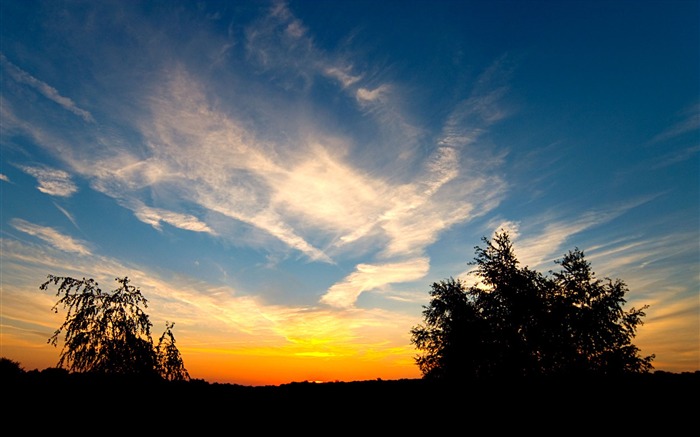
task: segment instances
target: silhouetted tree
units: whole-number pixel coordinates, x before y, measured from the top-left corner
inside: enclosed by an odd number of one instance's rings
[[[499,232],[491,240],[484,238],[485,248],[476,246],[475,274],[480,281],[469,287],[454,278],[432,284],[430,305],[423,307],[424,323],[411,328],[411,340],[420,353],[415,360],[425,378],[458,380],[491,377],[515,377],[553,375],[604,375],[649,372],[654,356],[640,358],[639,351],[631,342],[642,320],[646,306],[639,310],[633,308],[627,312],[622,309],[627,286],[620,280],[597,280],[580,250],[570,251],[559,263],[563,270],[548,277],[526,267],[520,267],[507,232]]]
[[[423,310],[425,325],[414,326],[412,330],[412,342],[425,353],[415,359],[424,376],[437,379],[463,377],[472,374],[479,374],[481,370],[476,358],[485,352],[485,321],[478,315],[476,306],[470,301],[464,285],[460,280],[450,279],[434,283],[430,292],[431,304]]]
[[[631,308],[628,312],[622,309],[626,301],[624,297],[629,290],[624,282],[618,279],[597,280],[582,251],[577,248],[565,255],[563,259],[557,262],[561,267],[561,271],[553,274],[558,293],[554,296],[561,343],[557,345],[558,349],[567,352],[571,357],[567,364],[575,370],[611,375],[626,373],[648,372],[652,367],[653,355],[643,358],[639,357],[639,349],[632,342],[637,326],[643,324],[644,311],[648,304],[639,309]]]
[[[156,348],[158,360],[159,371],[162,377],[169,381],[190,380],[189,372],[185,369],[182,357],[178,349],[175,344],[175,339],[172,330],[174,323],[166,322],[166,330],[161,336]]]
[[[129,278],[114,278],[120,286],[111,292],[103,292],[93,279],[79,279],[49,275],[47,281],[40,285],[40,290],[46,290],[51,284],[59,286],[56,294],[60,298],[51,310],[58,312],[59,305],[68,311],[65,321],[48,340],[49,344],[57,345],[62,331],[65,337],[58,364],[58,368],[66,368],[75,372],[90,372],[104,374],[158,376],[170,379],[190,379],[184,367],[171,330],[173,324],[166,323],[166,329],[158,346],[154,348],[151,333],[151,323],[143,308],[147,308],[147,301],[139,289],[129,284]]]
[[[15,379],[19,377],[25,373],[25,372],[20,363],[5,357],[0,357],[0,380],[10,380]]]

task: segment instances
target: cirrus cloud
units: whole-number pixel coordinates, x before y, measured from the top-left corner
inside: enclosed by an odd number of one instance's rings
[[[57,249],[67,252],[75,253],[81,255],[90,255],[91,251],[84,242],[73,238],[58,231],[53,228],[34,224],[24,220],[15,218],[11,222],[12,226],[16,229],[27,234],[37,237]]]
[[[18,166],[21,170],[37,179],[38,183],[38,190],[48,195],[63,197],[69,197],[79,190],[73,181],[69,173],[63,170],[50,168],[43,166]]]
[[[335,307],[346,308],[352,307],[360,294],[365,291],[369,291],[381,288],[391,283],[410,282],[423,278],[429,272],[429,259],[425,257],[420,257],[401,262],[381,264],[358,264],[356,270],[341,281],[332,286],[321,298],[321,302]]]

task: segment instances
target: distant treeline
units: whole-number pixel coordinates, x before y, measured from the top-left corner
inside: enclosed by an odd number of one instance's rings
[[[76,393],[133,391],[156,392],[160,390],[172,393],[206,393],[210,395],[273,396],[309,396],[338,394],[349,395],[380,393],[394,395],[399,399],[405,395],[426,395],[432,393],[459,392],[494,396],[528,390],[542,394],[561,392],[579,393],[612,392],[630,388],[679,393],[692,390],[695,399],[700,391],[700,371],[675,373],[658,370],[654,372],[607,376],[573,377],[550,376],[507,378],[490,378],[456,383],[423,378],[387,380],[380,379],[345,382],[316,382],[302,381],[276,385],[254,386],[213,382],[194,378],[184,381],[171,381],[154,376],[107,374],[95,372],[71,372],[62,368],[52,367],[41,370],[24,370],[18,362],[5,358],[0,358],[0,384],[7,389],[13,387],[30,392],[34,390],[70,390]]]
[[[310,435],[335,435],[328,426],[337,426],[347,434],[384,430],[413,435],[419,431],[437,431],[456,424],[523,432],[529,430],[551,433],[579,432],[624,431],[629,427],[663,431],[663,435],[682,435],[682,431],[697,426],[698,396],[700,389],[700,371],[677,373],[660,371],[611,377],[570,378],[552,377],[493,379],[456,383],[427,379],[374,380],[318,383],[303,381],[272,386],[251,386],[209,382],[199,379],[171,381],[160,378],[94,373],[72,373],[60,368],[27,371],[7,365],[9,360],[2,359],[0,385],[5,403],[3,415],[8,418],[23,417],[30,411],[43,417],[74,421],[75,435],[93,435],[92,430],[108,428],[147,432],[178,432],[197,429],[197,435],[210,435],[224,426],[258,427],[263,434],[310,430]],[[31,428],[37,430],[52,423],[39,421]],[[143,421],[138,425],[127,425],[134,420]]]

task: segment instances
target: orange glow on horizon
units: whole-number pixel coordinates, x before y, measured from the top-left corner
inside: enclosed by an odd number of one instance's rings
[[[305,355],[256,355],[223,353],[219,354],[198,354],[194,353],[184,360],[191,378],[201,379],[211,383],[226,383],[255,386],[287,384],[292,382],[315,381],[327,382],[340,381],[344,382],[381,379],[387,380],[420,378],[422,376],[417,366],[412,360],[401,361],[353,356],[320,357]]]

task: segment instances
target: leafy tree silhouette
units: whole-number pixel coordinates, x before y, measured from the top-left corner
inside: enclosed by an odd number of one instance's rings
[[[462,281],[451,278],[432,284],[430,305],[423,307],[424,322],[411,328],[411,340],[419,352],[415,359],[425,379],[450,380],[469,380],[494,377],[567,376],[606,376],[649,372],[654,355],[640,358],[638,348],[631,343],[648,306],[627,311],[622,310],[628,288],[622,280],[597,280],[582,251],[575,249],[558,261],[561,271],[548,276],[519,265],[507,232],[497,232],[492,241],[483,237],[485,247],[475,247],[475,273],[479,281],[469,288]]]
[[[158,345],[154,348],[151,333],[152,324],[143,308],[147,308],[147,301],[138,288],[130,285],[128,277],[114,279],[120,285],[113,292],[103,292],[95,280],[48,275],[48,280],[39,286],[41,290],[47,290],[50,285],[59,286],[56,295],[60,297],[52,309],[56,314],[60,306],[67,310],[66,319],[47,341],[57,347],[61,333],[65,334],[64,342],[58,364],[58,368],[66,368],[70,371],[110,375],[123,375],[147,377],[159,377],[169,380],[189,380],[189,374],[185,368],[172,331],[173,323],[166,322],[166,330],[160,338]]]
[[[158,359],[160,375],[167,380],[172,381],[190,380],[189,374],[184,365],[183,360],[179,351],[175,344],[175,339],[171,329],[175,325],[166,321],[166,329],[160,338],[156,350],[156,354]]]
[[[0,380],[4,381],[13,379],[17,378],[23,374],[24,370],[19,362],[10,359],[5,357],[0,357]]]

